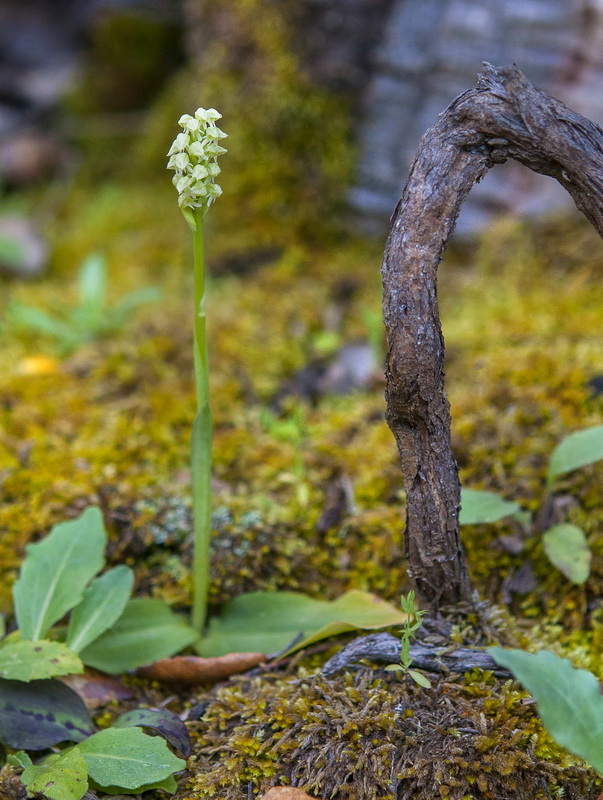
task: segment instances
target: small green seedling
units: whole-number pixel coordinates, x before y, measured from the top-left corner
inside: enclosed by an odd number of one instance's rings
[[[540,717],[549,734],[556,742],[587,761],[599,774],[603,775],[603,698],[598,680],[590,671],[574,668],[570,662],[547,651],[532,654],[519,650],[491,647],[487,650],[496,662],[510,670],[534,697]]]
[[[579,585],[585,582],[590,574],[591,554],[584,532],[574,524],[561,523],[541,532],[544,550],[550,562],[562,572],[571,582]],[[603,459],[603,424],[586,429],[575,432],[564,438],[554,450],[549,461],[543,505],[551,498],[556,478]],[[461,510],[459,520],[461,525],[493,523],[507,517],[515,518],[522,526],[534,529],[531,517],[518,503],[505,500],[493,492],[463,488],[461,494]]]
[[[160,300],[162,296],[161,291],[155,287],[146,287],[127,293],[111,306],[107,304],[106,290],[107,278],[106,260],[102,255],[95,253],[87,257],[81,265],[78,276],[78,303],[73,307],[64,309],[59,316],[50,314],[40,309],[17,303],[11,305],[8,315],[10,324],[15,327],[37,332],[54,340],[57,349],[63,356],[72,353],[84,344],[108,336],[121,330],[131,318],[135,310],[142,305]]]
[[[402,611],[406,614],[406,618],[400,631],[401,639],[401,646],[400,663],[388,665],[385,670],[395,672],[401,672],[407,675],[420,686],[427,688],[431,688],[431,683],[422,673],[410,668],[413,660],[410,654],[410,645],[416,635],[416,631],[421,627],[423,618],[426,612],[419,609],[415,602],[415,594],[412,590],[406,596],[401,594],[401,603]]]
[[[305,417],[304,408],[300,405],[296,405],[288,415],[279,418],[268,409],[263,409],[260,416],[260,424],[265,431],[279,440],[290,443],[294,449],[294,459],[293,472],[296,480],[297,500],[301,506],[306,506],[309,499],[309,488],[304,461],[304,448],[307,443],[309,432],[308,425]]]

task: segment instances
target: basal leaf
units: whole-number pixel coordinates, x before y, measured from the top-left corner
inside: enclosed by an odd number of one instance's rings
[[[105,312],[106,296],[106,261],[103,255],[96,253],[92,253],[83,261],[78,275],[79,295],[79,304],[75,317],[86,332],[94,333],[98,328]]]
[[[287,653],[306,646],[312,643],[354,629],[377,629],[400,624],[407,619],[407,615],[372,594],[354,590],[346,593],[333,602],[317,600],[298,593],[288,592],[263,593],[257,592],[241,595],[226,604],[221,614],[210,621],[208,632],[201,640],[196,649],[203,656],[219,656],[231,652],[262,652],[268,654],[280,651],[288,647]]]
[[[106,313],[104,323],[110,329],[117,330],[125,324],[132,316],[136,309],[142,305],[155,302],[160,302],[163,297],[163,293],[158,287],[148,286],[132,291],[121,297],[117,301]]]
[[[73,343],[78,339],[78,333],[68,324],[59,319],[54,317],[39,309],[23,305],[19,303],[13,303],[9,309],[9,315],[11,322],[15,325],[30,329],[66,342]]]
[[[603,424],[572,433],[564,438],[554,450],[549,463],[548,474],[549,483],[558,476],[603,459]]]
[[[81,800],[88,788],[88,774],[86,762],[77,746],[68,750],[49,763],[39,766],[35,765],[27,766],[20,778],[30,793],[40,792],[50,800]]]
[[[550,561],[572,582],[576,584],[583,584],[589,578],[591,559],[592,555],[584,533],[579,527],[568,523],[563,523],[553,527],[544,533],[542,539],[545,552]]]
[[[93,735],[80,744],[79,748],[87,764],[90,777],[101,786],[115,786],[130,790],[136,790],[145,785],[163,780],[178,771],[186,768],[186,762],[173,754],[162,737],[153,737],[146,734],[138,727],[130,727],[121,729],[109,728]]]
[[[0,679],[0,741],[14,749],[43,750],[61,742],[70,741],[79,742],[94,731],[87,709],[79,696],[60,681],[52,679],[33,681],[29,683]]]
[[[603,775],[603,697],[596,677],[588,671],[574,668],[568,660],[560,658],[545,650],[534,655],[518,650],[511,650],[498,647],[491,647],[487,650],[497,663],[509,669],[534,697],[542,722],[553,739],[573,753],[587,760],[599,773]]]
[[[157,599],[137,598],[128,603],[122,615],[111,629],[81,651],[80,655],[84,663],[108,673],[120,673],[172,655],[196,641],[198,633],[187,624],[182,618],[175,614],[165,602]]]
[[[124,565],[120,565],[94,580],[85,591],[82,601],[73,609],[70,619],[67,635],[66,643],[74,652],[79,652],[110,628],[122,614],[126,606],[132,590],[134,579],[134,574],[132,570]]]
[[[178,788],[178,784],[173,776],[170,776],[166,779],[149,784],[145,784],[137,788],[136,792],[137,796],[153,789],[160,789],[170,794],[174,794]],[[103,793],[111,795],[123,795],[124,791],[122,787],[114,786],[103,786],[102,789]]]
[[[493,523],[520,511],[520,506],[515,502],[505,500],[493,492],[463,488],[461,488],[461,508],[458,521],[462,525],[470,525],[486,523]]]
[[[120,728],[136,726],[144,728],[150,728],[161,734],[172,746],[177,752],[186,758],[191,754],[191,741],[189,732],[183,721],[174,713],[165,708],[159,709],[148,709],[140,708],[120,715],[113,723],[113,727]]]
[[[76,519],[55,525],[48,536],[38,543],[27,545],[25,559],[22,565],[19,578],[13,588],[16,616],[22,638],[36,640],[44,636],[50,627],[81,601],[85,587],[104,564],[103,554],[107,538],[101,513],[97,507],[89,507]]]
[[[83,672],[83,665],[79,657],[65,645],[59,642],[54,642],[43,640],[34,641],[26,639],[10,643],[0,649],[0,678],[28,682],[34,680],[49,678],[56,676]]]

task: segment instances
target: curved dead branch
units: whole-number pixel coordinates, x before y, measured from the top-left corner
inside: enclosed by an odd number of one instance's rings
[[[405,547],[410,576],[422,604],[436,611],[442,605],[472,600],[473,592],[460,539],[458,517],[460,490],[450,435],[450,409],[444,390],[444,347],[437,300],[436,274],[441,257],[456,222],[460,208],[471,187],[494,165],[512,158],[540,173],[554,177],[569,191],[578,207],[603,237],[603,129],[532,85],[517,68],[498,68],[485,64],[476,87],[457,97],[423,136],[402,197],[392,217],[382,270],[384,293],[383,305],[388,345],[386,376],[387,421],[397,441],[407,497],[407,520]]]

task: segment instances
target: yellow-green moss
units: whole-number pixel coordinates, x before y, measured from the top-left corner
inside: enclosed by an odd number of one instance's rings
[[[224,195],[209,219],[208,261],[212,275],[208,310],[215,423],[214,466],[215,485],[211,599],[213,608],[245,590],[283,588],[331,598],[352,587],[369,589],[395,602],[407,587],[403,555],[404,493],[393,440],[383,420],[384,404],[381,388],[302,405],[308,434],[301,446],[302,473],[296,470],[296,444],[269,433],[261,418],[285,382],[317,355],[317,344],[325,334],[343,342],[369,338],[363,311],[379,309],[380,244],[330,238],[341,219],[333,217],[351,164],[346,110],[309,84],[286,46],[288,28],[277,4],[220,0],[238,19],[242,38],[251,46],[254,84],[237,81],[225,52],[211,52],[216,74],[201,63],[202,85],[181,77],[164,96],[151,117],[149,139],[137,149],[139,168],[128,165],[129,182],[102,184],[93,191],[77,180],[54,222],[52,272],[36,285],[3,284],[4,296],[52,310],[74,298],[73,274],[92,248],[107,252],[111,296],[151,282],[163,287],[165,303],[142,311],[120,335],[80,350],[49,377],[19,374],[22,356],[53,350],[47,341],[4,330],[0,355],[0,531],[0,612],[11,612],[10,587],[27,543],[90,502],[101,504],[110,528],[109,560],[135,566],[137,593],[159,595],[186,609],[190,596],[191,521],[188,463],[190,430],[194,412],[188,235],[162,162],[178,115],[196,105],[215,103],[224,113],[230,151],[224,163]],[[292,674],[237,679],[208,695],[207,713],[194,727],[196,741],[190,780],[177,799],[238,798],[278,783],[295,782],[321,797],[422,799],[477,800],[566,796],[591,800],[599,791],[591,774],[549,742],[517,687],[477,673],[463,681],[441,680],[430,693],[381,673],[360,672],[328,681],[292,668]],[[603,403],[590,395],[586,381],[601,370],[599,333],[603,325],[602,248],[585,226],[573,220],[531,227],[506,223],[488,233],[474,254],[455,247],[442,266],[440,292],[449,357],[447,385],[452,405],[454,444],[464,484],[498,491],[534,512],[542,501],[547,460],[554,446],[567,432],[603,421]],[[519,555],[500,547],[500,536],[514,532],[506,522],[462,529],[471,571],[481,596],[499,602],[504,598],[504,580],[529,559],[539,587],[511,601],[523,647],[552,649],[603,676],[598,660],[602,642],[603,545],[600,473],[594,466],[564,477],[555,488],[577,499],[568,517],[586,530],[594,555],[592,576],[584,587],[573,587],[547,562],[537,535],[528,537]],[[332,477],[346,477],[354,488],[355,508],[325,532],[316,528]],[[132,179],[154,170],[162,175],[135,186]],[[294,398],[281,412],[286,416],[301,402]]]
[[[191,723],[195,743],[190,765],[192,776],[177,794],[177,800],[193,800],[218,796],[224,800],[234,800],[247,790],[260,794],[275,784],[299,785],[315,796],[344,800],[433,800],[476,800],[484,798],[547,798],[569,790],[575,799],[596,797],[598,780],[566,753],[555,746],[541,729],[533,707],[522,702],[526,696],[512,682],[502,683],[478,671],[463,679],[437,681],[432,690],[423,690],[409,680],[401,680],[381,671],[362,670],[331,679],[302,672],[290,678],[268,675],[253,679],[240,679],[204,698],[205,710],[199,722]]]

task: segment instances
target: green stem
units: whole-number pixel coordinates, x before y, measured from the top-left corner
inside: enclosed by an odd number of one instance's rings
[[[209,587],[211,527],[211,480],[213,423],[210,405],[208,350],[206,332],[206,313],[205,273],[203,239],[203,215],[198,209],[195,213],[196,228],[194,232],[194,292],[195,310],[194,333],[194,365],[197,411],[193,425],[191,441],[191,468],[194,533],[192,625],[202,633],[206,623]]]

